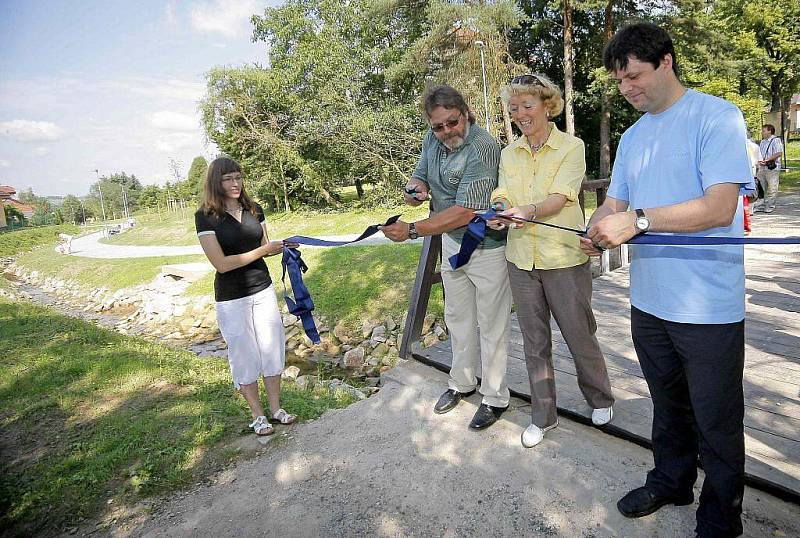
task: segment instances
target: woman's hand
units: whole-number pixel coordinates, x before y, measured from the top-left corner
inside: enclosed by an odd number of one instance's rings
[[[275,255],[283,253],[284,244],[286,244],[282,241],[270,241],[260,247],[263,252],[263,256],[266,257]],[[295,242],[294,245],[298,245]]]
[[[520,206],[514,207],[498,213],[495,219],[490,220],[487,224],[493,229],[499,230],[507,226],[511,228],[521,228],[525,223],[507,217],[515,217],[519,219],[530,220],[534,217],[536,212],[535,205],[524,205]]]

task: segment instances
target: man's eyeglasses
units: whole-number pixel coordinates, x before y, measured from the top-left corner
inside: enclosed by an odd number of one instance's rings
[[[446,127],[452,129],[456,127],[459,123],[463,114],[459,113],[458,119],[449,120],[443,123],[435,124],[431,124],[431,128],[433,132],[441,132]]]
[[[545,87],[544,83],[535,75],[531,74],[526,74],[524,75],[519,75],[512,78],[511,84],[515,84],[536,86],[540,86]]]

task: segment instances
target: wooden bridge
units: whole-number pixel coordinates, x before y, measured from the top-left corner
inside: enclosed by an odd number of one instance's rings
[[[746,295],[746,349],[744,379],[747,483],[789,500],[800,502],[800,253],[797,246],[756,245],[745,247]],[[599,341],[605,356],[616,402],[614,419],[605,431],[649,447],[652,418],[652,402],[631,341],[628,273],[624,253],[611,253],[604,261],[602,274],[594,280],[593,307],[597,320]],[[449,340],[423,350],[419,345],[418,339],[430,287],[441,279],[431,268],[438,258],[437,238],[428,238],[424,248],[401,353],[449,372],[452,355]],[[559,414],[589,424],[591,411],[578,389],[575,370],[571,355],[556,324],[552,321],[554,362]],[[800,195],[780,197],[777,211],[771,214],[757,213],[753,219],[753,236],[800,236]],[[514,396],[530,400],[530,389],[524,361],[522,338],[516,318],[513,314],[509,347],[508,384]]]

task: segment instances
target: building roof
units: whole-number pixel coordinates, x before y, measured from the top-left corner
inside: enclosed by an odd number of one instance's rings
[[[7,185],[0,185],[0,198],[5,199],[5,198],[9,198],[15,194],[16,194],[16,190],[12,187]]]
[[[29,218],[33,215],[35,211],[35,207],[31,205],[23,203],[13,198],[5,199],[2,202],[6,205],[10,205],[14,207],[27,218]]]

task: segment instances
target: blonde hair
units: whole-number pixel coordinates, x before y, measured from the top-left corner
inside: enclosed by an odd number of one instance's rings
[[[522,95],[531,95],[540,99],[543,103],[548,113],[549,118],[553,118],[559,115],[563,110],[564,106],[564,102],[560,88],[548,78],[541,74],[533,74],[514,77],[511,83],[501,88],[501,98],[507,107],[511,97]],[[531,83],[513,82],[517,79],[530,76],[534,79]]]

